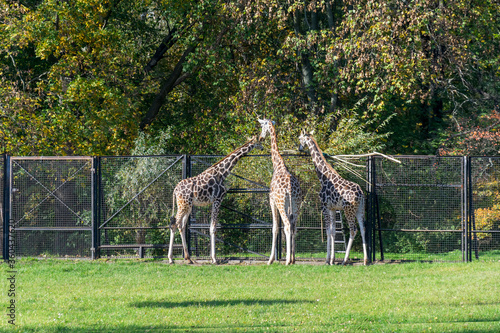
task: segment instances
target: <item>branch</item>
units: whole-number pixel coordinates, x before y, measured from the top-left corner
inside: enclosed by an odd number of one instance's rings
[[[144,117],[140,124],[140,128],[143,129],[148,125],[151,124],[158,114],[161,107],[166,97],[175,87],[186,79],[190,75],[182,75],[183,66],[187,59],[187,56],[195,50],[197,46],[197,43],[187,48],[177,63],[174,69],[167,79],[163,84],[159,93],[154,100],[148,111]]]
[[[13,56],[9,52],[9,57],[10,57],[14,67],[16,71],[16,73],[22,83],[23,89],[24,92],[26,89],[26,85],[24,80],[18,68],[17,69],[17,65]]]
[[[401,162],[401,161],[381,153],[375,152],[372,153],[355,155],[336,155],[334,156],[328,155],[329,157],[336,158],[348,157],[355,158],[362,157],[377,156],[381,156],[392,161],[400,164]]]
[[[158,61],[162,59],[167,50],[171,48],[179,38],[176,36],[177,29],[173,28],[166,37],[165,37],[153,56],[144,69],[147,74],[150,71],[157,65]]]

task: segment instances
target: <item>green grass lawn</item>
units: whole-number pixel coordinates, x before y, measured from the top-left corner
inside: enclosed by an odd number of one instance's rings
[[[111,331],[128,332],[166,331],[229,332],[309,332],[362,331],[385,332],[500,332],[500,262],[379,264],[368,266],[334,266],[301,264],[292,266],[255,264],[249,265],[168,265],[161,261],[146,260],[82,261],[49,259],[45,260],[25,259],[16,262],[16,327],[8,324],[8,316],[2,316],[0,331],[41,332],[107,332]],[[1,264],[2,277],[0,286],[4,314],[9,303],[8,265]]]

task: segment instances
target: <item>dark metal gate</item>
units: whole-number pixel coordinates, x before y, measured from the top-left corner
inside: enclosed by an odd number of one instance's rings
[[[96,227],[96,256],[116,256],[120,257],[133,256],[165,256],[169,231],[169,222],[172,211],[172,192],[177,183],[186,176],[186,163],[187,157],[183,155],[171,155],[169,156],[147,156],[103,157],[97,158],[97,177],[99,181],[97,193],[98,213]]]
[[[375,185],[373,194],[376,198],[374,240],[375,248],[379,251],[380,259],[407,260],[433,260],[458,261],[465,260],[467,244],[467,215],[466,210],[467,194],[465,181],[466,177],[466,159],[462,157],[407,156],[396,156],[403,163],[397,164],[379,157],[373,158],[373,171],[372,180]]]
[[[6,192],[5,207],[8,217],[5,221],[11,237],[14,237],[16,256],[90,257],[91,253],[92,242],[93,202],[93,159],[89,157],[6,157],[6,182],[10,190]]]
[[[468,202],[469,211],[468,220],[468,241],[470,245],[468,248],[468,260],[500,258],[500,157],[471,157],[467,160],[470,166]]]

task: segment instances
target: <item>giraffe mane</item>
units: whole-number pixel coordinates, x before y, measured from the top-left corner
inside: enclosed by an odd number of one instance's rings
[[[327,162],[325,156],[324,158],[323,152],[319,146],[317,142],[312,136],[311,134],[307,133],[306,135],[310,138],[315,146],[319,153],[320,157],[329,170],[337,174],[339,173],[332,167],[330,163]]]

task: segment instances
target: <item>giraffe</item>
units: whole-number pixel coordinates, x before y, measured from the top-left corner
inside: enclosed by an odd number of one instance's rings
[[[309,149],[315,169],[321,184],[319,195],[322,207],[322,212],[327,223],[327,251],[326,264],[333,264],[335,259],[335,254],[334,250],[336,229],[335,228],[335,210],[343,210],[350,229],[350,236],[343,264],[346,264],[355,237],[357,233],[356,220],[357,219],[361,233],[363,245],[364,259],[364,265],[367,265],[368,261],[366,242],[365,238],[364,215],[365,197],[360,186],[353,182],[343,179],[325,159],[322,151],[311,134],[307,133],[303,130],[299,138],[301,150],[305,145]]]
[[[211,260],[213,264],[217,264],[215,252],[215,236],[219,210],[222,201],[227,191],[224,185],[224,181],[240,158],[248,154],[253,148],[257,147],[261,149],[260,141],[255,135],[249,141],[197,176],[181,180],[176,186],[173,192],[173,214],[175,207],[175,203],[177,203],[177,214],[171,216],[169,250],[168,255],[169,263],[173,265],[173,242],[176,228],[178,227],[181,237],[185,260],[192,264],[193,262],[190,257],[186,244],[185,232],[189,216],[193,206],[203,206],[212,205],[210,230],[211,248]]]
[[[271,154],[273,166],[273,174],[270,186],[270,191],[269,195],[273,221],[272,238],[272,246],[271,253],[268,265],[272,264],[275,258],[276,243],[278,232],[278,212],[283,222],[287,246],[286,265],[295,264],[295,238],[297,227],[297,222],[299,211],[299,205],[301,201],[301,194],[300,185],[298,179],[289,172],[279,152],[277,144],[275,129],[271,120],[265,119],[264,120],[258,119],[262,129],[260,136],[260,140],[264,140],[267,134],[270,134],[271,140]]]

